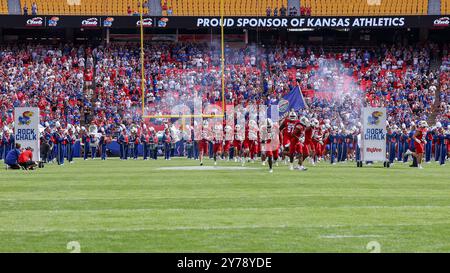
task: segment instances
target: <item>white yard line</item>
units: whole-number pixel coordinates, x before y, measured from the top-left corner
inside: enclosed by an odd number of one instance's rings
[[[380,235],[322,235],[318,237],[320,238],[331,239],[351,238],[376,238],[383,237]]]

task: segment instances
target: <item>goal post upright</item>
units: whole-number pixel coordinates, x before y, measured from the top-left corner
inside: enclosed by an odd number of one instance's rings
[[[144,37],[143,14],[143,0],[140,0],[140,19],[141,27],[140,25],[141,39],[141,73],[142,78],[141,82],[142,96],[142,119],[151,118],[212,118],[223,118],[225,115],[225,110],[226,106],[225,99],[225,61],[224,20],[224,0],[220,0],[220,18],[221,22],[220,26],[221,30],[220,38],[221,44],[221,70],[221,101],[222,99],[221,108],[221,113],[215,114],[204,114],[202,108],[202,114],[189,114],[173,115],[169,114],[157,115],[146,115],[145,98],[145,82],[144,51]]]

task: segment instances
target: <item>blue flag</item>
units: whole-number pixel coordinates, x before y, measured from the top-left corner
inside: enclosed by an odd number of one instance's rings
[[[280,100],[278,104],[279,110],[279,114],[280,118],[284,118],[292,109],[296,111],[299,111],[300,109],[304,109],[306,106],[304,99],[299,87],[297,86],[296,86],[287,94]]]

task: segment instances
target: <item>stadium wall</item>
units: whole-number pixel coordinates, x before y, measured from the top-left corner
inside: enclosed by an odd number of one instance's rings
[[[367,16],[361,17],[357,16],[339,17],[224,17],[224,28],[246,28],[250,29],[255,28],[283,29],[296,28],[363,28],[367,29],[392,28],[446,28],[450,26],[450,16],[442,16],[428,15],[426,16]],[[140,27],[140,21],[139,17],[133,16],[117,16],[113,17],[89,16],[33,16],[11,15],[4,15],[0,17],[0,26],[3,28],[136,28]],[[203,17],[178,16],[174,17],[148,17],[144,18],[144,28],[178,28],[189,29],[202,28],[220,28],[221,24],[220,17]]]

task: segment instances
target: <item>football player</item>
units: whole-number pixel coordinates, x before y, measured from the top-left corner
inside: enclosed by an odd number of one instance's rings
[[[416,130],[412,138],[414,140],[414,144],[415,152],[413,152],[409,150],[404,154],[406,155],[410,155],[414,156],[417,160],[417,166],[419,169],[423,169],[422,162],[424,151],[424,146],[426,143],[425,137],[426,135],[428,125],[426,121],[420,121]]]

